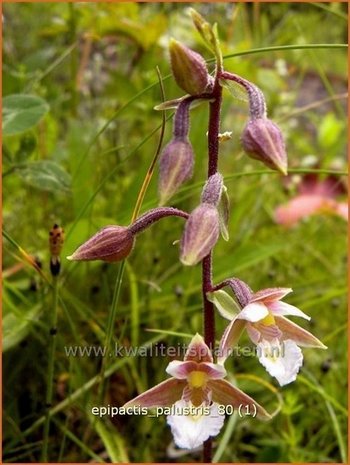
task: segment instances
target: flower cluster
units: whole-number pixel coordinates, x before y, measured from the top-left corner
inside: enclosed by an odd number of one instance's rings
[[[265,98],[261,90],[244,78],[223,70],[222,59],[216,29],[212,27],[197,13],[192,10],[194,24],[209,48],[213,51],[216,60],[215,77],[210,76],[204,58],[173,39],[170,43],[170,58],[173,75],[177,83],[187,94],[179,99],[163,103],[158,109],[175,108],[172,139],[161,152],[159,163],[159,207],[145,213],[128,226],[107,226],[78,248],[69,259],[74,260],[102,260],[110,262],[122,260],[129,256],[134,246],[136,235],[163,217],[177,216],[186,220],[180,244],[180,261],[187,266],[194,266],[202,261],[205,340],[198,334],[193,337],[183,361],[176,360],[169,363],[166,371],[171,377],[128,402],[124,407],[137,406],[149,408],[174,406],[176,413],[168,415],[167,421],[171,428],[176,445],[181,448],[194,449],[210,438],[218,434],[224,422],[224,415],[219,412],[219,405],[229,405],[235,408],[253,406],[259,418],[268,420],[270,416],[257,402],[224,379],[227,374],[224,365],[244,330],[257,348],[259,361],[281,386],[294,382],[303,362],[303,357],[300,347],[326,348],[315,336],[285,317],[295,316],[310,320],[308,316],[295,307],[280,300],[293,290],[289,288],[272,288],[253,292],[247,284],[236,278],[230,278],[214,286],[211,280],[211,254],[221,234],[228,241],[229,205],[227,191],[222,175],[217,170],[219,142],[231,138],[227,134],[219,135],[219,124],[222,89],[228,82],[234,81],[247,92],[250,116],[241,138],[242,145],[247,154],[275,170],[287,175],[287,157],[283,137],[277,125],[267,118]],[[202,191],[199,204],[189,213],[175,208],[163,206],[193,174],[195,154],[189,138],[190,110],[203,101],[210,104],[210,118],[208,130],[209,167],[207,180]],[[215,363],[212,353],[215,340],[213,324],[214,306],[222,316],[230,321],[220,340],[218,357]],[[222,288],[227,287],[233,292],[234,298]]]

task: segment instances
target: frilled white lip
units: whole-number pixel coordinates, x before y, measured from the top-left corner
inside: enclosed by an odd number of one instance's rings
[[[296,379],[298,373],[303,363],[303,357],[301,349],[297,346],[295,342],[291,340],[287,340],[280,344],[278,340],[272,343],[264,340],[257,344],[260,362],[265,368],[271,376],[275,377],[281,386],[283,386],[292,382]]]
[[[201,446],[203,442],[219,433],[224,423],[225,415],[219,414],[218,409],[218,404],[214,403],[204,411],[204,407],[200,407],[199,408],[199,412],[201,408],[206,414],[193,416],[177,414],[167,416],[167,422],[171,428],[175,443],[178,447],[191,450]],[[185,408],[188,408],[190,404],[183,400],[181,400],[175,403],[176,410],[180,411],[185,411]]]

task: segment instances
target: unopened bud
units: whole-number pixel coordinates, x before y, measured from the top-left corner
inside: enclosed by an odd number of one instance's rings
[[[182,139],[173,139],[164,149],[161,156],[160,161],[159,191],[160,201],[160,205],[164,205],[168,199],[172,197],[179,187],[186,181],[192,177],[194,161],[194,155],[192,147],[189,140],[180,138]]]
[[[204,58],[199,54],[173,39],[171,39],[169,47],[172,71],[177,84],[185,91],[191,95],[197,95],[204,92],[209,82],[209,77],[207,67]]]
[[[71,256],[67,257],[67,259],[75,261],[80,261],[101,260],[109,262],[114,262],[122,260],[130,254],[134,244],[134,234],[126,227],[112,225],[103,228],[79,247]]]
[[[211,176],[210,176],[205,185],[202,192],[201,201],[203,203],[207,203],[216,207],[217,207],[220,201],[222,191],[223,187],[223,176],[219,173],[217,173]]]
[[[259,118],[250,120],[242,133],[241,140],[243,148],[250,157],[261,161],[270,168],[280,171],[282,174],[287,175],[287,156],[284,142],[282,134],[278,126],[270,120],[266,118]]]
[[[208,255],[215,245],[219,237],[220,232],[219,227],[219,217],[217,209],[212,205],[201,203],[190,215],[186,223],[180,246],[181,252],[180,259],[183,264],[188,266],[195,265]]]
[[[210,25],[197,11],[192,8],[189,10],[194,24],[197,30],[198,31],[208,47],[213,50],[213,33],[212,29]]]

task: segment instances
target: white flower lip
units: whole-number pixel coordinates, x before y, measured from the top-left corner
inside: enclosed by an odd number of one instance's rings
[[[218,412],[218,404],[214,403],[210,407],[202,408],[203,415],[195,415],[177,414],[167,416],[167,422],[171,428],[175,443],[178,447],[191,450],[201,446],[203,442],[219,433],[224,423],[225,415],[220,415]],[[175,403],[175,407],[179,410],[185,412],[189,405],[186,401],[182,400]]]

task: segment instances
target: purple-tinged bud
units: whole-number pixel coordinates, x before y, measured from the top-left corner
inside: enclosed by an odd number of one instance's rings
[[[198,95],[205,91],[209,82],[209,76],[206,64],[204,58],[200,55],[172,38],[169,47],[171,64],[173,75],[179,87],[191,95]]]
[[[213,174],[215,175],[210,176],[205,185],[202,192],[201,198],[201,202],[209,204],[217,207],[220,201],[222,191],[223,187],[223,176],[219,173]]]
[[[173,139],[164,149],[161,155],[160,162],[159,189],[160,205],[164,205],[174,194],[183,183],[192,177],[194,162],[194,155],[192,147],[189,140],[180,138],[182,139]]]
[[[201,203],[190,215],[186,223],[185,228],[180,245],[180,259],[183,264],[190,266],[195,265],[208,255],[215,245],[219,237],[220,232],[219,225],[219,215],[217,209],[212,205]]]
[[[122,260],[128,256],[132,250],[134,243],[134,234],[126,227],[110,225],[112,226],[107,226],[102,229],[84,243],[70,256],[66,258],[73,261],[80,261],[101,260],[109,262],[114,262]]]
[[[287,156],[284,142],[282,134],[278,126],[270,120],[266,118],[260,118],[258,119],[253,119],[248,122],[241,136],[241,140],[243,148],[247,154],[250,157],[261,161],[270,168],[280,171],[282,174],[287,175]]]

